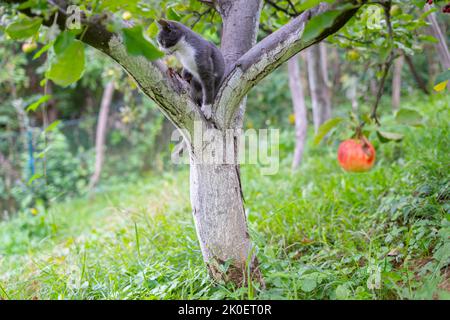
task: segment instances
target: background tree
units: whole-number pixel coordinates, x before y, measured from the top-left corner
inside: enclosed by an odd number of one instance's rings
[[[331,104],[329,84],[328,73],[328,67],[326,49],[325,45],[322,43],[311,47],[307,51],[307,58],[306,58],[308,69],[308,75],[310,92],[312,104],[313,116],[313,120],[315,131],[317,132],[320,126],[331,117]]]
[[[398,110],[400,105],[401,90],[402,70],[404,62],[404,56],[400,55],[394,62],[393,76],[392,83],[392,105],[394,110]]]
[[[304,151],[308,125],[307,112],[305,101],[303,86],[301,81],[299,60],[299,56],[295,56],[288,61],[289,84],[294,112],[295,122],[295,148],[292,165],[293,169],[297,169],[301,163]]]
[[[435,37],[437,41],[435,45],[439,56],[439,60],[442,67],[444,71],[450,68],[450,54],[446,40],[442,30],[437,20],[435,11],[431,5],[427,3],[424,7],[424,10],[427,14],[427,20],[429,21],[430,25],[431,34]]]
[[[98,119],[96,134],[96,149],[95,170],[90,180],[89,189],[93,189],[99,180],[101,175],[104,160],[105,146],[108,119],[109,111],[113,96],[114,92],[114,87],[115,85],[113,81],[107,82],[107,84],[102,97]]]

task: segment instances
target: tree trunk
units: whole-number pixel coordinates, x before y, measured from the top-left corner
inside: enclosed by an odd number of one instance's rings
[[[190,186],[191,202],[195,224],[204,260],[212,277],[217,280],[230,281],[240,286],[247,284],[249,280],[254,280],[265,286],[258,266],[258,262],[249,237],[240,176],[239,157],[239,134],[242,126],[246,103],[246,98],[244,97],[234,118],[228,127],[223,127],[219,130],[201,128],[206,131],[209,138],[203,138],[197,147],[195,136],[190,147]],[[262,4],[261,0],[220,0],[217,8],[222,17],[223,25],[221,48],[228,69],[236,61],[255,44]],[[222,270],[227,264],[229,269]],[[199,134],[197,129],[194,134]]]
[[[4,201],[0,199],[0,222],[2,218],[6,218],[10,215],[8,213],[14,211],[17,203],[11,193],[11,190],[18,181],[20,181],[20,173],[16,169],[9,159],[0,151],[0,176],[3,176],[3,183],[6,190],[6,200]]]
[[[207,264],[212,277],[217,280],[231,281],[239,285],[247,284],[247,267],[254,275],[255,269],[255,258],[247,229],[247,224],[240,184],[240,178],[237,166],[233,165],[197,163],[191,156],[190,175],[191,201],[196,228],[204,260]],[[231,263],[225,274],[220,268],[227,262]]]
[[[148,158],[153,160],[151,162],[145,160],[142,166],[142,171],[147,171],[153,169],[159,172],[164,169],[164,159],[165,151],[170,143],[170,139],[172,134],[176,129],[172,123],[168,119],[164,117],[163,120],[160,131],[158,133],[155,138],[155,143],[148,152],[151,156]]]
[[[398,110],[400,105],[401,91],[401,76],[404,60],[404,56],[402,55],[395,60],[393,73],[392,88],[392,104],[393,110]]]
[[[314,45],[308,49],[307,54],[308,76],[311,98],[312,102],[313,120],[315,132],[317,132],[318,128],[330,117],[331,108],[329,101],[326,78],[321,65],[323,60],[321,52],[320,45]]]
[[[341,89],[341,83],[342,67],[341,69],[342,64],[341,63],[338,49],[334,46],[332,47],[331,48],[331,54],[332,58],[331,60],[333,71],[333,79],[331,88],[331,92],[330,96],[332,96]]]
[[[191,202],[196,229],[202,253],[211,275],[216,280],[230,281],[240,286],[247,284],[250,278],[264,284],[248,232],[238,161],[239,157],[239,138],[234,129],[220,130],[212,128],[207,128],[197,122],[192,143],[188,143],[190,158],[190,190]],[[223,265],[229,265],[228,270],[223,270]]]
[[[322,89],[325,100],[325,104],[323,112],[323,116],[322,121],[324,122],[331,118],[332,114],[331,93],[331,83],[329,78],[329,74],[328,57],[327,47],[325,42],[319,42],[320,52],[320,62],[322,69],[322,76],[324,80],[324,85]]]
[[[433,35],[438,41],[435,45],[439,56],[439,60],[444,71],[450,68],[450,53],[447,45],[446,40],[437,20],[435,12],[433,12],[427,16],[427,20],[432,24],[430,25],[431,31]],[[428,11],[433,7],[427,4],[426,3],[424,9],[426,13]]]
[[[302,83],[301,84],[300,69],[298,56],[295,56],[288,61],[289,84],[291,93],[295,119],[295,148],[292,166],[293,169],[297,169],[301,163],[303,155],[306,138],[308,122],[307,121],[307,112]]]
[[[110,81],[106,86],[102,97],[101,104],[99,112],[96,135],[96,154],[95,167],[94,172],[90,180],[89,189],[93,189],[97,184],[99,182],[102,170],[104,160],[105,144],[107,130],[107,126],[109,111],[113,96],[114,92],[114,82]]]

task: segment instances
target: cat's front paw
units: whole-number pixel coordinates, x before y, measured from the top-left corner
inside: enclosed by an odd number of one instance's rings
[[[203,105],[201,108],[201,110],[206,119],[210,119],[212,116],[212,106],[210,105]]]

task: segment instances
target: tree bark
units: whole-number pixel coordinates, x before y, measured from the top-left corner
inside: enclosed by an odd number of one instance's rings
[[[435,12],[433,12],[427,16],[427,19],[430,23],[430,28],[434,37],[439,41],[435,45],[439,56],[439,60],[444,71],[450,68],[450,53],[447,45],[446,40],[437,20]],[[433,6],[426,3],[424,8],[425,12],[429,11]]]
[[[16,201],[12,195],[10,191],[15,184],[20,181],[20,173],[16,169],[8,158],[0,151],[0,175],[3,179],[4,186],[6,189],[6,200],[0,200],[0,222],[3,216],[4,218],[8,217],[8,212],[13,212],[16,207]]]
[[[319,45],[315,45],[308,49],[307,54],[308,77],[312,104],[313,118],[314,128],[316,133],[321,125],[330,117],[331,108],[327,90],[327,85],[325,75],[322,68],[322,57],[321,50]]]
[[[4,171],[6,177],[10,179],[11,181],[15,182],[20,180],[20,175],[19,173],[14,167],[7,157],[0,152],[0,170]]]
[[[329,77],[329,70],[327,46],[325,42],[319,42],[320,52],[320,62],[321,66],[322,76],[324,80],[324,85],[322,89],[325,100],[325,104],[323,112],[323,117],[322,121],[324,122],[331,118],[332,114],[331,93],[331,85]]]
[[[333,46],[332,48],[331,46],[331,56],[332,56],[331,60],[333,72],[333,79],[331,87],[331,93],[330,95],[332,96],[341,89],[341,80],[342,70],[341,66],[342,66],[340,59],[339,52],[337,48]]]
[[[401,78],[402,70],[404,62],[404,57],[405,56],[401,55],[395,60],[394,65],[393,75],[392,86],[392,104],[393,110],[398,110],[400,105],[401,91]]]
[[[289,83],[291,94],[295,118],[295,148],[292,166],[294,170],[298,168],[302,160],[306,138],[308,122],[307,121],[307,111],[305,103],[304,93],[300,75],[300,68],[298,59],[298,55],[290,59],[288,63]]]
[[[92,189],[96,186],[100,179],[104,161],[105,143],[107,131],[107,126],[109,111],[113,96],[114,92],[114,82],[110,81],[106,86],[104,90],[101,102],[98,119],[96,134],[96,150],[95,167],[93,175],[91,177],[89,185],[89,189]]]
[[[245,214],[239,175],[237,166],[233,164],[228,165],[220,164],[207,164],[197,161],[194,156],[191,157],[190,174],[191,201],[196,229],[204,260],[207,264],[212,277],[217,280],[231,281],[241,286],[248,282],[247,271],[252,274],[248,277],[261,282],[261,276],[258,270],[255,256],[247,229],[247,220]],[[224,273],[221,267],[226,263],[230,263],[228,269]]]

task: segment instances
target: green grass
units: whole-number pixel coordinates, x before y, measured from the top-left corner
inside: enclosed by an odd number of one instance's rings
[[[260,176],[258,166],[243,166],[242,173],[251,236],[257,247],[257,254],[267,287],[235,288],[231,285],[213,283],[208,277],[201,256],[190,211],[187,170],[142,179],[140,183],[117,186],[93,197],[53,205],[49,211],[39,207],[36,216],[26,211],[0,224],[0,297],[6,299],[312,299],[413,299],[432,298],[449,299],[450,226],[449,133],[449,98],[435,97],[405,105],[416,109],[425,115],[425,126],[413,128],[397,128],[406,135],[401,143],[376,144],[378,161],[374,169],[364,174],[343,173],[336,162],[336,145],[316,147],[308,144],[303,165],[297,173],[291,173],[292,131],[283,133],[280,172],[272,176]],[[383,117],[383,124],[393,124],[392,116]]]

